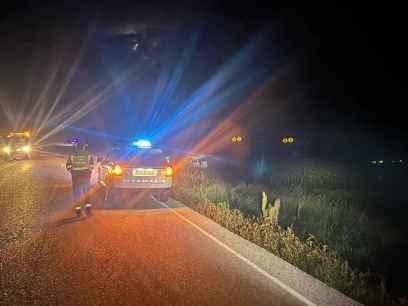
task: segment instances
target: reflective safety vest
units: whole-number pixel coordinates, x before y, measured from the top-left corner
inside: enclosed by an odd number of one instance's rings
[[[67,168],[74,171],[85,170],[92,170],[93,166],[91,159],[91,156],[86,152],[79,152],[71,156],[67,164]]]

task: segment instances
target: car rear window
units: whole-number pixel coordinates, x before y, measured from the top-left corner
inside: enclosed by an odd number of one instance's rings
[[[122,161],[127,162],[129,166],[138,167],[163,167],[170,164],[170,158],[162,150],[158,149],[137,149],[132,148],[126,149],[117,150],[111,154],[115,161]]]
[[[136,155],[131,157],[129,161],[129,165],[132,166],[139,167],[137,166],[144,167],[163,167],[165,166],[167,162],[164,155],[162,154],[158,155],[148,154],[139,154],[141,155]]]

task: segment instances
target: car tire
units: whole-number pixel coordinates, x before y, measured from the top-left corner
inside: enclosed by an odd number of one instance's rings
[[[161,192],[160,191],[159,198],[160,201],[165,203],[168,202],[169,196],[169,192],[170,191],[166,190]]]

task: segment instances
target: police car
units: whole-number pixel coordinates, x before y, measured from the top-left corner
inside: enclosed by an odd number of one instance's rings
[[[173,175],[173,170],[170,157],[165,154],[161,149],[153,148],[149,141],[143,140],[135,141],[131,146],[117,147],[113,148],[104,158],[98,158],[98,182],[104,195],[103,200],[99,194],[97,201],[108,201],[115,202],[122,198],[125,191],[148,191],[155,194],[161,201],[167,201],[170,189],[172,187]]]

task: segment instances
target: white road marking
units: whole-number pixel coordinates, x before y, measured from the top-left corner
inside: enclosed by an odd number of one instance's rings
[[[237,252],[227,245],[191,221],[163,202],[158,200],[154,198],[154,200],[163,206],[169,209],[176,215],[189,224],[198,230],[203,234],[216,243],[224,248],[232,254],[250,266],[258,272],[276,284],[296,298],[302,302],[309,306],[317,306],[317,304],[313,302],[278,279],[242,255]]]

